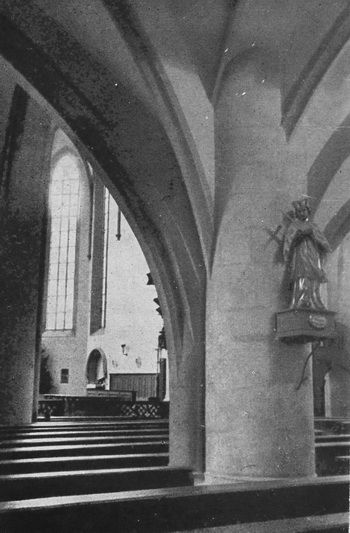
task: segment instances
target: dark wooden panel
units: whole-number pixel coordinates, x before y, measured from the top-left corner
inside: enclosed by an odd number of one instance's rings
[[[157,393],[157,374],[110,374],[110,390],[129,391],[136,391],[136,400],[146,400],[151,397],[155,397]]]

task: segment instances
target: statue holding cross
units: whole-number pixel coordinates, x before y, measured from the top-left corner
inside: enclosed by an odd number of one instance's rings
[[[293,292],[290,307],[296,309],[302,308],[313,309],[325,309],[320,294],[320,285],[327,281],[323,266],[326,254],[330,252],[330,247],[326,238],[317,225],[309,220],[311,210],[310,209],[308,197],[303,199],[293,202],[294,211],[294,215],[290,223],[285,232],[283,244],[283,256],[287,266],[290,279],[293,284]]]
[[[326,275],[323,267],[325,258],[330,251],[330,246],[325,236],[315,223],[310,220],[310,211],[309,199],[305,197],[292,203],[295,211],[287,214],[288,222],[284,230],[281,242],[283,250],[283,257],[287,267],[287,273],[292,286],[292,295],[289,308],[276,313],[276,335],[278,339],[288,343],[306,343],[324,339],[335,338],[337,334],[335,325],[334,312],[327,310],[321,298],[320,291],[321,284],[327,281]]]

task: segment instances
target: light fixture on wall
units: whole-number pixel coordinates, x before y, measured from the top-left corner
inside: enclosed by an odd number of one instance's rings
[[[126,356],[128,355],[127,347],[126,344],[121,344],[122,352],[123,355]]]

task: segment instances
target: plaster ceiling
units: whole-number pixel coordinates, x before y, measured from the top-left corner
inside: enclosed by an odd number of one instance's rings
[[[122,38],[118,27],[113,19],[113,15],[108,7],[114,3],[101,0],[58,0],[54,2],[45,0],[32,0],[40,9],[57,22],[81,44],[83,48],[87,50],[114,74],[117,82],[119,73],[123,72],[124,80],[140,97],[145,90],[144,81],[139,74],[133,59]],[[175,21],[177,35],[190,58],[202,81],[205,90],[210,93],[214,85],[225,40],[226,29],[230,21],[234,0],[179,0],[175,1],[161,0],[153,0],[152,5],[144,4],[142,8],[152,10],[153,21],[158,25],[163,21],[157,19],[157,4],[159,4],[158,13],[167,14],[170,21]],[[180,65],[182,60],[179,46],[172,39],[169,33],[164,30],[163,45],[174,55],[179,50],[177,59]],[[141,3],[135,5],[138,10]]]

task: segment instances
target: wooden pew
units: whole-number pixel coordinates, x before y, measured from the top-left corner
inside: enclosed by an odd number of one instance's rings
[[[0,503],[0,530],[9,533],[23,533],[23,529],[37,533],[90,533],[94,532],[113,533],[119,531],[123,533],[137,532],[160,533],[197,530],[195,529],[230,527],[229,531],[234,531],[233,527],[245,524],[249,533],[256,530],[251,528],[251,524],[268,524],[269,529],[265,529],[265,533],[288,531],[295,533],[299,531],[347,531],[349,479],[343,476],[319,479],[297,479],[253,482],[214,486],[180,487],[169,489],[145,490],[93,495],[71,496],[22,501],[8,501]],[[301,529],[303,524],[308,525],[312,516],[314,529]],[[285,529],[289,521],[293,529]],[[325,529],[328,523],[332,529]],[[278,528],[273,527],[274,521]]]

